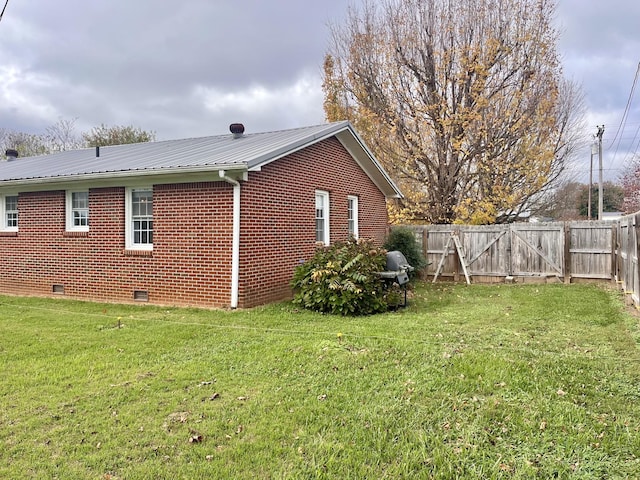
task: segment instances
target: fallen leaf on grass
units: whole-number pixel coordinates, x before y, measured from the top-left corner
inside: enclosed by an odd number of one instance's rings
[[[199,434],[194,434],[196,435],[192,435],[189,439],[189,443],[199,443],[203,441],[203,436]]]
[[[168,415],[167,420],[174,423],[185,423],[187,420],[190,412],[186,411],[182,411],[184,412],[176,412]]]
[[[562,396],[566,395],[566,392],[561,389],[558,389],[556,393],[558,394],[556,395]]]
[[[163,424],[163,428],[170,430],[172,425],[178,423],[186,423],[190,413],[191,412],[176,412],[168,415],[164,423]]]

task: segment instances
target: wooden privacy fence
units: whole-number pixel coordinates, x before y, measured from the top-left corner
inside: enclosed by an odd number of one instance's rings
[[[624,290],[630,297],[636,307],[640,307],[640,291],[638,254],[640,247],[640,212],[633,215],[625,216],[616,222],[617,249],[616,264],[616,278],[618,282]]]
[[[640,288],[638,258],[640,219],[640,212],[614,221],[584,221],[537,223],[520,223],[484,226],[442,225],[411,226],[429,264],[426,269],[426,278],[433,280],[443,278],[481,282],[542,280],[561,281],[568,283],[577,279],[588,279],[617,281],[633,301],[636,306],[640,306]]]

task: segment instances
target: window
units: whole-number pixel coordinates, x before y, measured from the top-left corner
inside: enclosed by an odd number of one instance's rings
[[[130,249],[145,250],[153,250],[153,213],[152,188],[127,188],[125,208],[127,221],[125,230],[126,236],[126,247]]]
[[[67,191],[66,198],[66,207],[67,231],[89,231],[89,196],[88,191]]]
[[[330,241],[329,230],[329,193],[325,191],[316,191],[315,196],[315,207],[316,215],[315,213],[316,225],[316,241],[324,243],[325,245],[329,245]]]
[[[350,237],[357,239],[359,234],[358,231],[358,197],[354,196],[348,196],[347,203],[348,201],[348,232]]]
[[[7,231],[18,231],[18,195],[5,195],[1,197],[0,209],[2,214],[2,230]]]

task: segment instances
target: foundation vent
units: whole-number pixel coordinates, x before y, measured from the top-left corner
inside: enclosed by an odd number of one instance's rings
[[[133,294],[133,298],[135,301],[146,302],[149,300],[148,291],[144,290],[134,290]]]

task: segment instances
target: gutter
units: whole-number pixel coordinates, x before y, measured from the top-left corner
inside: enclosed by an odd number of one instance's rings
[[[232,263],[231,294],[230,307],[235,310],[238,306],[239,286],[239,268],[240,246],[240,228],[241,186],[239,181],[227,176],[225,170],[220,170],[219,173],[220,178],[233,186],[233,216],[232,239]]]
[[[190,168],[179,167],[140,169],[79,173],[77,174],[64,174],[41,177],[11,178],[0,180],[0,187],[34,187],[39,186],[47,188],[79,182],[104,182],[116,186],[122,186],[126,181],[137,182],[142,178],[152,178],[154,184],[161,183],[173,183],[175,177],[192,176],[202,182],[202,174],[213,174],[217,171],[222,172],[232,171],[245,173],[246,165],[230,166],[221,171],[210,165],[204,165]],[[212,181],[216,181],[212,176]]]

